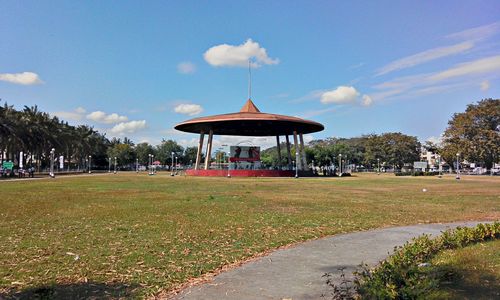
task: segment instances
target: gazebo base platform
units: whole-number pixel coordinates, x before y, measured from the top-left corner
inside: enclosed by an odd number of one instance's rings
[[[228,170],[210,170],[192,170],[186,170],[186,174],[189,176],[196,176],[219,177],[228,177],[228,173],[232,177],[295,177],[295,171],[289,170]],[[300,171],[298,176],[311,176],[313,172]]]

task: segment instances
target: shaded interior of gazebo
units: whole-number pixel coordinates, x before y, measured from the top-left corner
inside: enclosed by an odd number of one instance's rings
[[[240,111],[241,112],[202,117],[188,120],[176,125],[174,128],[179,131],[200,134],[196,159],[194,170],[201,170],[201,160],[205,134],[208,134],[208,139],[206,147],[206,152],[203,170],[209,170],[209,165],[212,148],[213,135],[250,136],[256,137],[269,136],[276,136],[278,158],[281,163],[281,153],[280,136],[285,136],[288,166],[292,165],[292,157],[290,149],[290,142],[289,135],[293,136],[296,153],[296,165],[297,169],[303,171],[308,169],[304,148],[303,134],[306,134],[321,131],[325,128],[322,124],[316,122],[295,117],[261,112],[249,98]],[[284,167],[280,165],[279,167],[280,171]]]

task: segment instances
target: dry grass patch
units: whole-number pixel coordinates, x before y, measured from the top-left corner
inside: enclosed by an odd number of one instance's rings
[[[82,293],[105,293],[112,296],[141,297],[172,289],[189,280],[277,247],[322,236],[380,227],[428,222],[446,222],[462,220],[500,220],[500,177],[472,177],[457,181],[452,177],[436,178],[401,178],[390,175],[361,174],[350,178],[217,178],[171,177],[167,174],[152,176],[121,173],[117,175],[94,176],[31,181],[1,182],[2,192],[0,218],[0,298],[20,292],[40,289],[48,293],[62,289],[67,292],[68,286]]]

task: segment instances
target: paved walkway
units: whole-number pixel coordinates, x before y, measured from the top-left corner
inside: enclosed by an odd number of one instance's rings
[[[269,255],[243,265],[242,266],[215,276],[213,281],[196,286],[188,287],[172,299],[319,299],[322,294],[329,295],[329,290],[322,275],[332,271],[334,279],[338,279],[340,274],[337,268],[344,267],[346,275],[351,274],[361,262],[373,265],[383,259],[398,245],[402,245],[411,238],[424,234],[438,234],[443,230],[460,226],[475,226],[478,222],[462,222],[446,224],[428,224],[381,229],[333,236],[303,243],[291,248],[278,250]]]

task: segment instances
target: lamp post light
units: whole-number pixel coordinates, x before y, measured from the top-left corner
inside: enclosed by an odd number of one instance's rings
[[[342,167],[342,155],[340,152],[339,157],[339,177],[341,177],[343,172]]]
[[[136,158],[136,173],[140,172],[139,171],[138,166],[138,158]]]
[[[117,157],[114,157],[114,174],[118,173],[117,172]]]
[[[51,178],[55,178],[54,169],[54,160],[55,150],[53,147],[50,152],[50,171],[49,175]]]
[[[438,155],[438,178],[442,178],[442,174],[441,173],[442,169],[441,164],[441,157],[442,156]]]
[[[175,160],[175,175],[178,175],[178,158],[176,155]]]
[[[227,177],[229,178],[231,177],[230,172],[230,156],[229,153],[227,158],[228,166],[228,170]]]
[[[377,158],[377,167],[378,165],[377,170],[377,175],[380,175],[380,160],[381,159]]]
[[[296,161],[295,159],[296,163],[295,162],[296,169],[295,167],[296,171],[295,178],[296,178],[300,177],[298,175],[298,167],[299,157],[299,153],[296,149]]]
[[[456,175],[456,179],[459,180],[460,178],[460,171],[459,158],[460,154],[458,153],[456,154],[457,160],[456,164],[457,162]]]
[[[151,175],[151,154],[148,154],[148,167],[147,165],[148,171],[148,175]]]
[[[174,152],[171,152],[171,176],[174,176],[173,167],[174,169]]]
[[[91,166],[92,166],[91,164],[91,160],[92,156],[90,155],[88,156],[89,160],[89,168],[88,173],[91,174],[92,173],[91,170]]]

